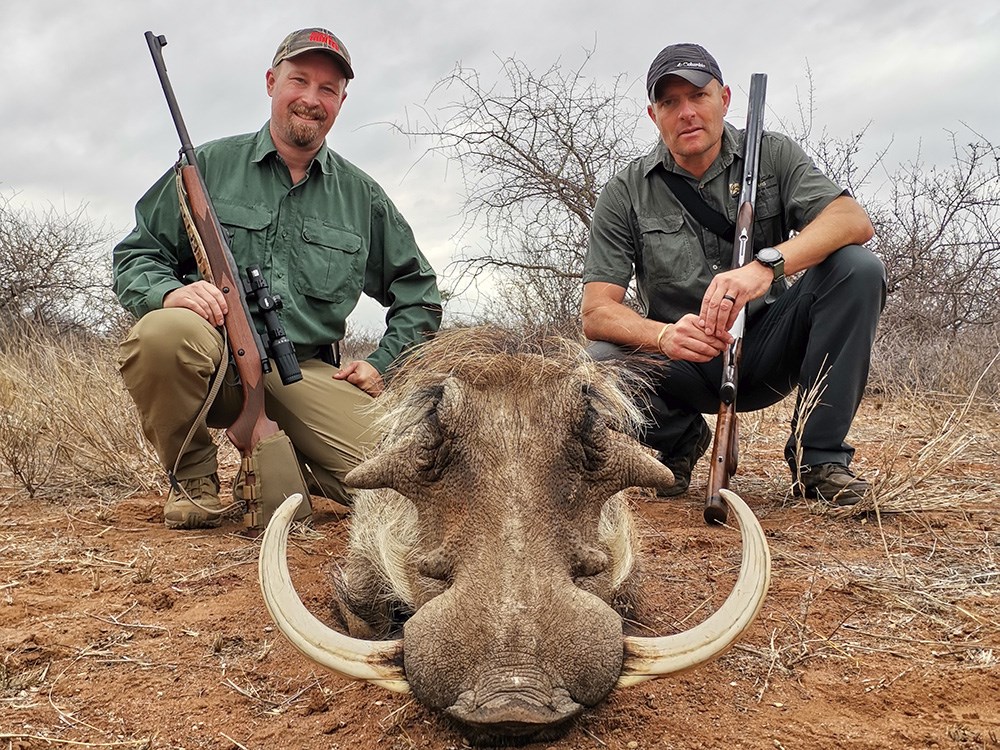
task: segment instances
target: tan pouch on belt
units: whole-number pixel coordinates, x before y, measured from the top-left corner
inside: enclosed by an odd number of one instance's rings
[[[291,441],[283,431],[278,432],[258,442],[249,461],[251,465],[246,467],[247,458],[240,470],[244,479],[243,494],[246,510],[244,521],[247,529],[261,531],[265,528],[273,513],[286,498],[299,492],[308,501],[301,505],[295,517],[296,522],[310,518],[312,512],[311,505],[308,499],[310,495]],[[246,477],[253,477],[251,482],[246,481]]]

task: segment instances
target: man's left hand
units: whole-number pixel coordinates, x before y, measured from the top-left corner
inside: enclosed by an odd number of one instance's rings
[[[773,271],[760,263],[752,261],[744,266],[715,276],[705,293],[699,315],[699,324],[707,334],[716,336],[732,327],[740,310],[752,300],[764,296],[768,291],[774,279]]]
[[[345,380],[373,397],[377,397],[384,389],[384,380],[376,368],[366,361],[358,360],[347,364],[333,375],[333,379]]]

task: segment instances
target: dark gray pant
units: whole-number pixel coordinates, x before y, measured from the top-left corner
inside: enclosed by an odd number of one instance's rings
[[[885,266],[864,246],[845,246],[811,269],[781,296],[749,317],[744,340],[737,399],[737,411],[755,411],[780,401],[798,385],[798,401],[825,372],[825,386],[819,406],[811,413],[802,429],[802,461],[805,466],[827,463],[849,464],[855,450],[845,441],[866,386],[875,331],[886,298]],[[717,413],[722,372],[722,355],[705,364],[669,360],[652,354],[634,358],[634,351],[606,342],[595,342],[587,349],[595,360],[623,359],[642,371],[653,385],[647,394],[650,421],[642,441],[667,457],[684,455],[699,432],[703,413]],[[791,466],[795,463],[796,420],[794,416],[784,456]]]

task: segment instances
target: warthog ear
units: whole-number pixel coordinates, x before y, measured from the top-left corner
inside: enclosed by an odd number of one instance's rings
[[[460,416],[466,405],[465,387],[457,377],[447,377],[440,386],[440,394],[434,404],[434,413],[447,434],[453,431],[448,426],[453,426],[460,418]]]
[[[462,385],[455,377],[448,377],[441,383],[423,391],[408,408],[418,416],[400,438],[390,436],[374,455],[349,472],[344,479],[347,484],[360,489],[392,488],[404,495],[411,496],[415,488],[437,480],[450,460],[450,448],[453,425],[458,421],[465,399]]]

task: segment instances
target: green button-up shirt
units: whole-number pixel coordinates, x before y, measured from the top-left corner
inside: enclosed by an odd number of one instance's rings
[[[733,245],[702,226],[686,211],[664,182],[661,170],[669,170],[685,177],[708,205],[735,223],[743,168],[743,132],[726,123],[720,154],[699,182],[677,164],[662,142],[613,177],[602,192],[594,212],[583,282],[606,282],[627,288],[634,272],[640,302],[648,317],[663,322],[676,322],[685,314],[699,311],[704,293],[714,275],[731,269]],[[791,231],[799,231],[844,191],[824,175],[795,142],[782,134],[765,132],[762,141],[755,212],[754,249],[776,245],[788,238]]]
[[[433,270],[417,246],[410,228],[376,181],[324,145],[310,163],[305,179],[296,186],[277,152],[266,124],[258,133],[235,136],[208,143],[196,150],[198,163],[242,276],[248,265],[258,264],[273,293],[282,297],[281,323],[301,358],[344,337],[346,319],[364,292],[387,308],[385,334],[368,361],[381,372],[407,347],[440,327],[441,301]],[[161,307],[166,293],[199,278],[179,210],[173,171],[164,175],[136,204],[136,228],[114,250],[114,288],[123,306],[137,317]]]

